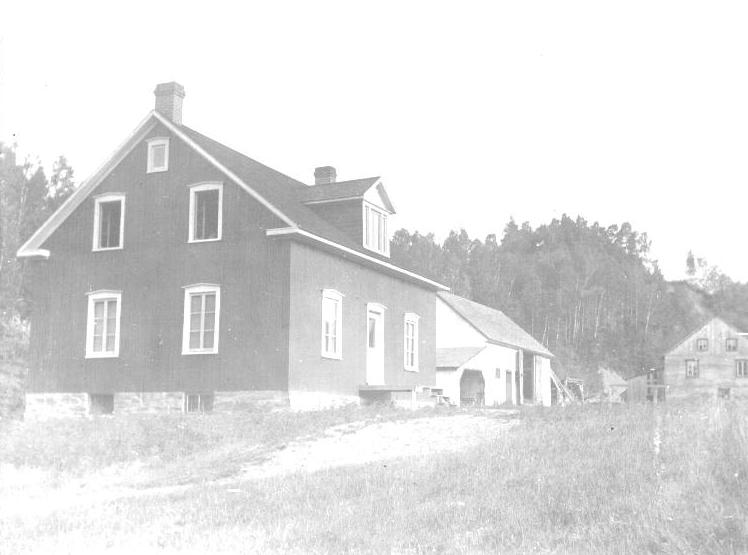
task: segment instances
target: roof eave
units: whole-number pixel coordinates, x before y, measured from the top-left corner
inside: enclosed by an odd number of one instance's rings
[[[448,287],[442,284],[388,262],[355,250],[297,227],[291,227],[287,228],[275,228],[266,230],[266,236],[271,237],[286,237],[297,236],[342,252],[355,258],[368,262],[386,269],[401,276],[428,286],[438,290],[449,291]]]

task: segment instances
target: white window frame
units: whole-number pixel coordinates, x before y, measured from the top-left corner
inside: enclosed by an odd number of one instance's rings
[[[122,250],[124,246],[125,206],[126,208],[125,195],[121,193],[108,193],[95,197],[94,202],[94,216],[93,237],[92,250],[95,252],[103,251]],[[100,247],[101,241],[100,231],[101,209],[101,203],[120,201],[121,205],[120,217],[119,240],[119,246],[115,247]]]
[[[196,184],[189,187],[189,206],[188,229],[188,243],[198,243],[218,241],[222,239],[222,223],[223,201],[223,184],[218,182]],[[218,207],[217,237],[206,239],[195,239],[195,205],[196,193],[210,190],[219,190]]]
[[[321,317],[321,357],[340,360],[342,359],[342,313],[343,299],[344,295],[338,291],[333,289],[323,289],[322,294]],[[325,312],[325,302],[327,300],[336,302],[335,339],[335,350],[327,350],[325,339],[325,322],[324,318]]]
[[[736,359],[736,378],[748,378],[748,359]]]
[[[119,357],[121,329],[121,315],[122,295],[121,291],[105,290],[99,290],[88,293],[87,323],[86,336],[86,354],[85,358],[89,359],[98,358],[115,358]],[[95,305],[96,301],[108,301],[111,300],[116,300],[115,333],[115,342],[113,351],[94,351]],[[104,319],[104,328],[102,336],[102,347],[105,348],[107,332],[106,325],[108,313]]]
[[[387,225],[389,213],[385,210],[378,207],[368,202],[363,202],[362,214],[363,222],[363,244],[365,248],[383,255],[389,256],[390,252],[389,237]],[[378,230],[377,237],[373,237],[374,245],[369,242],[369,214],[373,212],[381,216],[381,224]],[[383,249],[378,248],[378,242],[380,235],[383,242]]]
[[[221,286],[214,284],[206,284],[202,283],[184,287],[183,324],[183,332],[182,355],[217,354],[219,345]],[[215,307],[215,321],[213,333],[213,347],[209,348],[195,349],[190,349],[189,344],[190,333],[191,307],[190,299],[193,294],[204,294],[206,293],[215,293],[216,298]],[[201,320],[201,327],[202,329],[204,322],[204,314]],[[204,330],[201,329],[201,337]]]
[[[689,379],[700,378],[700,368],[699,359],[686,359],[685,364],[685,377]],[[689,370],[689,362],[694,362],[695,366],[693,370]]]
[[[403,334],[404,369],[407,371],[418,372],[419,370],[419,323],[420,317],[414,313],[407,313],[404,315]],[[413,324],[413,331],[414,335],[413,340],[413,364],[410,364],[408,348],[408,325]]]
[[[696,343],[696,351],[699,352],[708,352],[709,350],[709,338],[705,338],[701,337],[703,338],[697,338]],[[702,350],[701,346],[702,344],[706,346]]]
[[[147,140],[147,173],[155,173],[168,171],[169,163],[169,138],[163,137],[158,137]],[[155,146],[161,146],[161,145],[165,146],[164,166],[155,166],[152,153],[152,148]]]

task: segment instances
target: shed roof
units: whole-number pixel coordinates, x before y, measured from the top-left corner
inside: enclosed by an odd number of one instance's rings
[[[473,358],[485,348],[483,347],[455,347],[451,348],[437,348],[437,368],[459,368]]]
[[[438,294],[440,298],[487,339],[492,342],[513,346],[545,356],[550,357],[554,356],[550,351],[501,311],[441,290]]]

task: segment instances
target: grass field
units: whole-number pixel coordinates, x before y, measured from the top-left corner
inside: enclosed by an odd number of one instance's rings
[[[445,416],[443,411],[414,414],[387,409],[350,409],[311,414],[259,413],[252,415],[75,421],[41,424],[21,424],[5,430],[0,443],[0,463],[22,478],[34,466],[42,486],[30,479],[28,485],[1,485],[0,496],[7,500],[33,487],[62,488],[70,481],[93,472],[123,483],[146,468],[152,481],[137,481],[143,495],[75,504],[65,509],[0,519],[0,553],[158,552],[225,553],[288,552],[515,553],[748,553],[748,410],[732,403],[696,405],[594,406],[526,410],[519,424],[494,439],[462,452],[396,460],[260,480],[243,480],[235,474],[237,467],[300,436],[315,437],[330,425],[363,419],[392,420],[417,416]],[[171,491],[147,489],[156,484],[182,484]]]

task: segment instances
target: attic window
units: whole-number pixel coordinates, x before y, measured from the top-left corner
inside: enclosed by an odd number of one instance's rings
[[[726,351],[729,352],[736,352],[738,343],[737,342],[737,338],[727,338],[726,341]]]
[[[702,352],[708,351],[708,343],[709,345],[708,339],[704,338],[700,338],[698,339],[697,340],[697,351]]]
[[[387,213],[365,202],[364,207],[364,247],[384,255],[389,255],[389,244],[387,228]]]
[[[155,138],[148,141],[147,160],[147,173],[163,172],[168,170],[169,148],[169,138]]]

